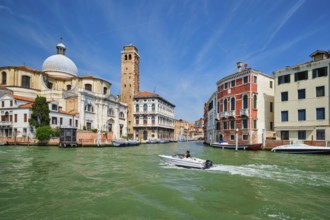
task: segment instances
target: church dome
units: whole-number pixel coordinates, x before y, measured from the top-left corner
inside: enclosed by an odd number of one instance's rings
[[[63,43],[59,43],[56,47],[57,49],[57,54],[53,55],[49,57],[43,62],[42,69],[43,72],[47,72],[49,75],[64,78],[66,78],[79,75],[78,74],[78,70],[75,64],[72,60],[65,56],[65,51],[66,49]]]

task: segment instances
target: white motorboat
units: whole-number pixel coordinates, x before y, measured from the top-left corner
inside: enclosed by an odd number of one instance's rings
[[[330,147],[318,146],[312,146],[304,144],[296,143],[294,144],[282,145],[274,148],[270,151],[275,152],[284,152],[294,154],[330,154]]]
[[[173,156],[165,155],[159,155],[162,161],[167,162],[165,163],[171,164],[182,167],[192,168],[205,169],[212,167],[212,161],[208,160],[198,159],[200,158],[190,157],[186,158],[184,154],[177,154]]]

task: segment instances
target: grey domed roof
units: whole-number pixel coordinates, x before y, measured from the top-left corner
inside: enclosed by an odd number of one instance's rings
[[[78,70],[76,66],[72,60],[65,56],[66,46],[61,42],[56,45],[57,53],[56,55],[53,55],[47,58],[44,62],[42,66],[42,70],[43,72],[47,72],[52,75],[55,76],[65,77],[77,76],[78,74]],[[66,76],[66,74],[70,75]]]
[[[45,60],[42,66],[42,71],[45,72],[58,72],[65,73],[75,76],[79,75],[78,74],[78,70],[76,66],[73,61],[64,55],[60,54],[56,54],[49,57]]]

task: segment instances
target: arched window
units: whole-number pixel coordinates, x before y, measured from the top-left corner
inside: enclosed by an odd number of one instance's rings
[[[254,109],[258,108],[257,107],[257,95],[255,93],[254,98]]]
[[[129,54],[129,60],[133,59],[132,58],[131,54]]]
[[[92,85],[90,84],[85,84],[85,90],[92,91]]]
[[[123,56],[125,57],[125,60],[127,60],[127,55]]]
[[[113,108],[109,108],[108,111],[108,116],[114,116],[114,112]]]
[[[225,99],[224,102],[224,112],[228,111],[227,110],[227,99]]]
[[[24,76],[26,75],[22,76],[22,87],[25,88],[30,88],[30,77],[28,76]]]
[[[136,110],[135,108],[136,112],[139,112],[139,106],[140,105],[136,104]]]
[[[154,113],[155,109],[155,104],[153,102],[152,106],[152,110]]]
[[[119,113],[119,118],[124,119],[125,117],[124,118],[124,113],[122,112]]]
[[[94,112],[93,106],[91,104],[87,104],[85,107],[85,111],[90,112]]]
[[[243,98],[243,109],[247,109],[248,107],[248,95],[244,95]]]
[[[146,125],[147,123],[147,116],[144,116],[143,119],[143,124]]]
[[[7,76],[6,72],[2,72],[1,76],[2,74],[2,79],[1,84],[6,84],[7,80]]]
[[[138,125],[139,125],[139,117],[137,117],[139,116],[135,117],[135,124]]]
[[[144,104],[143,107],[143,111],[146,112],[147,112],[148,106],[147,108],[147,104]]]
[[[235,110],[235,99],[233,96],[231,99],[231,110]]]
[[[71,90],[71,85],[70,84],[66,86],[67,91],[68,90]]]

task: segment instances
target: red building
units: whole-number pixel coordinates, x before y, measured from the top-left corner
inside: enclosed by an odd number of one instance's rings
[[[224,140],[230,143],[235,143],[235,134],[238,133],[238,142],[244,144],[262,143],[265,138],[266,131],[273,130],[273,118],[274,82],[274,78],[251,68],[247,68],[247,64],[242,70],[242,62],[237,62],[238,72],[223,78],[217,82],[217,94],[219,110],[218,115],[218,121],[217,140]]]

